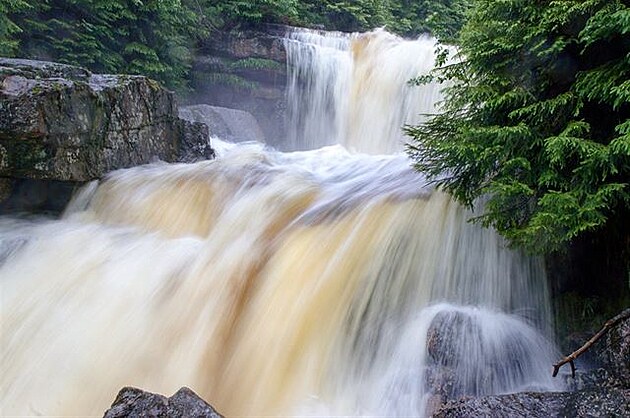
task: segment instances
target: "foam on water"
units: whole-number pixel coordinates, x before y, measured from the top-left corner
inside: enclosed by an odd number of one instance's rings
[[[131,385],[166,394],[188,385],[227,416],[300,415],[425,416],[434,397],[561,389],[560,383],[551,379],[549,367],[557,354],[549,341],[552,318],[542,261],[510,249],[496,233],[467,222],[473,214],[431,187],[402,154],[382,154],[400,148],[400,126],[434,103],[436,87],[407,93],[406,78],[428,65],[427,39],[405,41],[380,31],[368,34],[345,35],[306,31],[289,35],[290,89],[294,102],[294,152],[278,152],[256,143],[229,144],[214,138],[218,159],[194,164],[155,164],[117,171],[79,192],[61,220],[1,220],[0,225],[1,346],[0,403],[4,415],[102,415],[120,388]]]

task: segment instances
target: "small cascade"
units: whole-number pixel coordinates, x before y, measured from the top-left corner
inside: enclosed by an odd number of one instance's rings
[[[408,81],[419,74],[424,74],[433,69],[435,40],[425,37],[415,40],[404,40],[381,29],[361,34],[347,34],[299,29],[289,32],[285,44],[287,55],[289,82],[287,91],[289,118],[289,150],[310,149],[332,144],[340,144],[350,150],[374,154],[397,152],[401,150],[405,140],[402,130],[404,124],[416,124],[422,121],[422,114],[435,113],[435,106],[440,97],[439,86],[434,84],[420,87],[409,85]]]
[[[437,86],[407,92],[406,78],[428,65],[428,39],[405,41],[381,31],[349,35],[296,30],[287,38],[290,67],[301,74],[290,74],[289,99],[295,121],[293,152],[279,152],[254,142],[233,144],[214,139],[218,159],[190,164],[158,163],[112,172],[103,181],[85,186],[59,220],[0,220],[0,260],[1,312],[0,412],[4,415],[100,415],[123,385],[169,394],[188,385],[227,416],[426,416],[436,402],[460,396],[563,389],[550,375],[550,365],[557,355],[552,343],[550,303],[542,261],[511,249],[495,232],[467,222],[474,214],[436,190],[411,165],[404,154],[384,152],[400,149],[400,125],[412,122],[436,100]]]

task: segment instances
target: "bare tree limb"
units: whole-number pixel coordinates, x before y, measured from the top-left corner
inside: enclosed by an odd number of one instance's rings
[[[553,372],[552,376],[556,377],[561,366],[568,363],[571,365],[572,377],[575,377],[575,367],[574,360],[589,349],[592,345],[607,333],[610,329],[614,327],[622,321],[630,318],[630,308],[623,311],[619,314],[605,322],[601,330],[599,331],[582,346],[578,349],[561,360],[557,363],[553,365]]]

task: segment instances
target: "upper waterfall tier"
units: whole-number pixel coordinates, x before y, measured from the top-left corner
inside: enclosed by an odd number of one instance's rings
[[[430,71],[434,65],[435,39],[425,37],[415,40],[404,40],[381,29],[361,34],[349,34],[298,29],[288,32],[285,41],[288,69],[288,84],[287,93],[289,120],[289,150],[311,149],[333,144],[341,144],[349,150],[373,154],[396,152],[402,150],[405,139],[401,128],[406,124],[420,123],[423,114],[433,113],[440,96],[440,87],[436,83],[420,87],[409,85],[409,80]]]

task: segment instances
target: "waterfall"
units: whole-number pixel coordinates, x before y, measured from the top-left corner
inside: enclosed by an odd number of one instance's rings
[[[438,85],[432,84],[420,87],[409,85],[408,81],[419,74],[424,74],[433,69],[435,42],[427,36],[416,40],[404,40],[382,30],[361,34],[348,34],[303,30],[291,31],[285,40],[289,80],[287,93],[289,118],[289,150],[310,149],[325,145],[340,144],[352,151],[379,154],[400,151],[404,142],[401,127],[406,124],[417,124],[423,120],[423,115],[434,113],[436,104],[440,98]]]
[[[218,159],[192,164],[157,163],[113,172],[98,184],[86,185],[59,220],[0,219],[1,348],[0,377],[0,412],[4,415],[102,415],[120,388],[129,385],[168,395],[187,385],[227,416],[426,416],[436,403],[459,396],[562,389],[550,376],[550,367],[557,355],[551,342],[549,298],[542,261],[509,248],[495,232],[467,222],[473,214],[430,186],[400,152],[400,127],[431,107],[439,94],[436,86],[411,91],[405,80],[432,63],[427,51],[431,40],[404,41],[382,31],[350,35],[297,30],[286,37],[289,66],[289,107],[295,123],[289,152],[280,152],[256,143],[229,144],[215,139]]]

